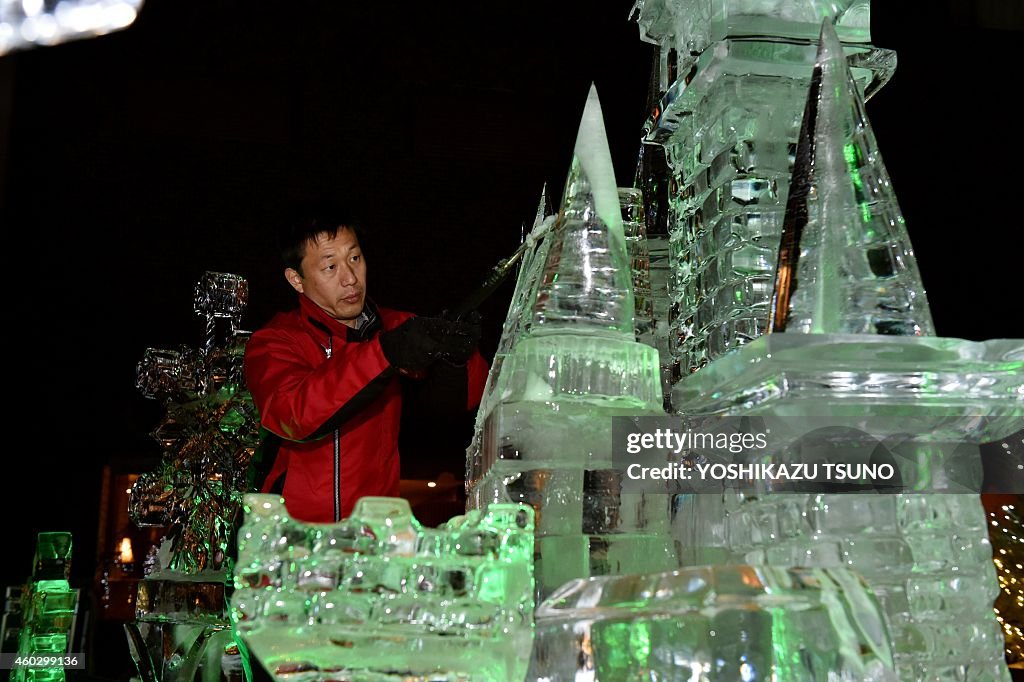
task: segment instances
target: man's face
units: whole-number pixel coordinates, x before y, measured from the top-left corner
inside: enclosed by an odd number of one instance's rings
[[[353,327],[363,310],[366,292],[366,267],[356,235],[352,230],[342,227],[333,237],[327,233],[320,233],[317,238],[306,242],[304,255],[301,262],[302,274],[291,268],[285,270],[286,278],[295,290],[305,295],[329,314],[343,324]]]

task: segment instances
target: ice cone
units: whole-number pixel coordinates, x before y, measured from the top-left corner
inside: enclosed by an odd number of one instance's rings
[[[592,86],[582,118],[559,215],[559,222],[552,235],[542,280],[534,303],[532,333],[592,333],[633,339],[634,306],[630,264],[620,213],[616,183],[596,89]]]
[[[856,85],[831,21],[822,24],[821,39],[805,111],[787,204],[773,296],[770,330],[812,333],[848,333],[902,335],[934,335],[934,330],[928,304],[899,206]]]

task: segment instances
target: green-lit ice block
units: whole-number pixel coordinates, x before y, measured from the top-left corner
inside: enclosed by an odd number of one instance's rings
[[[407,501],[396,498],[361,498],[350,518],[336,524],[303,524],[289,517],[281,499],[270,495],[246,495],[246,520],[239,534],[239,559],[235,577],[236,591],[232,599],[232,621],[248,649],[276,679],[335,680],[462,682],[504,682],[523,679],[532,643],[533,625],[533,512],[526,506],[499,504],[455,518],[437,530],[424,528],[413,517]]]
[[[891,647],[879,605],[856,575],[844,569],[788,569],[744,566],[690,568],[659,574],[596,578],[571,582],[542,603],[537,611],[534,654],[528,679],[550,682],[652,680],[684,680],[706,682],[745,680],[857,680],[895,680]]]
[[[682,547],[682,562],[758,564],[777,566],[849,567],[862,574],[884,608],[893,638],[900,680],[1005,680],[1009,677],[1002,652],[1002,634],[991,607],[998,591],[981,504],[977,494],[746,494],[725,489],[722,495],[703,494],[682,496],[673,507],[673,534]],[[817,417],[856,418],[860,429],[881,438],[902,430],[903,453],[921,457],[916,467],[924,488],[938,490],[956,478],[952,462],[936,457],[935,443],[957,442],[958,467],[972,447],[979,467],[978,443],[1002,439],[1024,427],[1024,342],[1015,339],[975,342],[943,338],[852,335],[774,334],[759,338],[680,382],[675,389],[675,406],[687,414],[758,415],[777,417]],[[787,457],[785,451],[771,455],[776,460]]]
[[[61,580],[65,581],[69,580],[72,545],[72,538],[70,533],[64,532],[45,532],[38,535],[37,545],[34,560],[33,573],[32,577],[34,581],[53,580]]]
[[[78,590],[71,589],[68,581],[72,549],[72,535],[66,532],[45,532],[38,534],[31,578],[23,593],[22,608],[22,624],[18,637],[18,654],[24,656],[56,656],[67,652],[69,633],[74,623],[79,595]],[[60,667],[48,668],[17,668],[11,671],[11,682],[25,682],[42,681],[63,682],[65,675],[64,669]]]

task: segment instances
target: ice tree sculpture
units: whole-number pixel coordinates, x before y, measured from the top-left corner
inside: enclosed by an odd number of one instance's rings
[[[167,412],[153,434],[165,451],[158,471],[142,475],[131,490],[130,513],[134,522],[141,526],[170,526],[160,568],[190,575],[223,568],[232,532],[232,523],[240,507],[241,495],[249,490],[249,463],[258,444],[259,424],[257,412],[243,382],[242,358],[248,334],[238,328],[247,300],[247,282],[236,275],[208,272],[196,287],[195,311],[207,320],[203,348],[147,349],[137,369],[137,387],[146,396],[162,401]],[[217,319],[227,320],[228,330],[218,330]]]
[[[230,573],[229,554],[243,495],[252,487],[249,463],[259,442],[259,418],[243,380],[242,360],[248,333],[238,327],[247,302],[247,281],[237,275],[207,272],[196,286],[194,310],[206,320],[203,348],[147,349],[137,371],[137,386],[145,396],[160,399],[167,411],[153,435],[164,449],[161,464],[157,471],[141,475],[131,490],[129,513],[136,525],[170,527],[156,555],[146,559],[146,577],[139,583],[135,622],[126,626],[131,651],[144,681],[192,680],[205,658],[205,676],[214,679],[220,675],[219,655],[230,639],[225,592]]]

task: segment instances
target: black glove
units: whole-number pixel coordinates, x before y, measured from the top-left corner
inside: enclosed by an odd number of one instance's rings
[[[379,339],[384,356],[392,366],[402,370],[413,371],[423,370],[430,366],[442,349],[442,339],[445,334],[445,329],[452,324],[440,318],[414,317],[407,320],[394,329],[380,334]]]
[[[454,365],[463,365],[468,361],[477,347],[481,336],[481,316],[475,310],[461,316],[460,320],[448,322],[441,339],[441,348],[439,352],[441,358]],[[448,313],[442,313],[442,320],[448,320]]]

